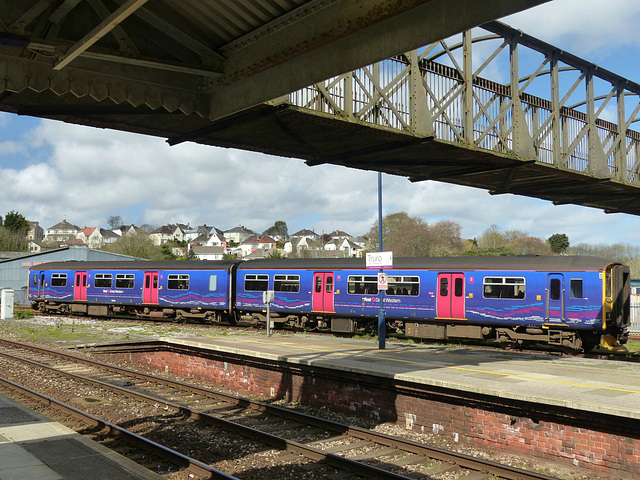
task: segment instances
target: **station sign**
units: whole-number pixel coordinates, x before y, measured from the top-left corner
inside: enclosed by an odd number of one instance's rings
[[[393,268],[393,252],[389,251],[390,252],[372,252],[366,253],[366,269],[389,269]]]

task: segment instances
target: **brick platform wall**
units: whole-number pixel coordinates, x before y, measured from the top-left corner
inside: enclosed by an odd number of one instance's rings
[[[456,441],[492,447],[591,469],[595,472],[608,474],[625,473],[640,474],[640,422],[584,413],[579,411],[467,394],[458,391],[401,382],[390,379],[237,356],[206,351],[199,352],[175,350],[137,352],[133,351],[117,355],[118,359],[191,378],[209,381],[245,396],[254,396],[266,399],[282,399],[314,407],[325,407],[340,412],[369,417],[377,421],[401,423],[414,430],[448,435]]]

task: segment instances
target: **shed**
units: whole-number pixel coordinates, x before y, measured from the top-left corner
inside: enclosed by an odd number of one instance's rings
[[[14,303],[18,305],[28,305],[27,294],[28,270],[31,266],[56,261],[120,261],[143,260],[132,257],[93,249],[85,247],[71,246],[67,246],[62,248],[36,253],[31,253],[25,252],[20,256],[6,259],[4,258],[0,259],[0,289],[14,289]]]

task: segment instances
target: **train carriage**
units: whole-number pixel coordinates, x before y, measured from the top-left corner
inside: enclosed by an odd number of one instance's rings
[[[342,332],[375,331],[380,305],[376,270],[368,270],[363,259],[267,259],[250,261],[194,262],[105,262],[45,264],[32,268],[29,296],[39,310],[106,315],[117,313],[178,319],[191,318],[217,322],[243,319],[261,323],[267,322],[263,291],[275,292],[270,308],[270,321],[277,325]],[[388,326],[411,337],[436,339],[457,338],[492,339],[506,343],[542,342],[575,350],[588,349],[600,343],[609,345],[626,341],[630,315],[630,281],[629,268],[617,262],[595,257],[530,257],[395,258],[393,269],[386,271],[389,280],[383,303]]]
[[[233,304],[232,291],[232,270],[236,262],[202,262],[198,261],[176,262],[55,262],[32,267],[30,271],[29,297],[34,307],[43,312],[73,313],[106,316],[117,314],[132,315],[143,317],[184,319],[188,318],[218,321],[228,318]]]
[[[603,340],[610,343],[626,342],[629,319],[629,268],[621,264],[597,257],[531,257],[398,258],[394,260],[394,268],[388,271],[389,284],[383,298],[385,316],[389,323],[412,337],[443,339],[450,338],[493,339],[505,343],[543,342],[576,350],[592,348]],[[376,271],[367,270],[363,259],[301,259],[297,260],[260,260],[243,263],[238,268],[236,306],[241,313],[265,322],[265,305],[262,301],[262,290],[274,290],[275,299],[271,305],[272,321],[298,327],[316,327],[338,332],[353,332],[375,328],[374,316],[381,310]]]

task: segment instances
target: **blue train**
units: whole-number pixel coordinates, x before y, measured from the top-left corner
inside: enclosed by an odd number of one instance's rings
[[[380,302],[376,271],[367,270],[364,259],[267,259],[254,261],[76,262],[47,263],[31,267],[28,294],[34,308],[42,312],[103,316],[124,315],[181,320],[194,319],[215,323],[235,323],[242,320],[263,324],[267,321],[263,292],[274,290],[274,300],[270,307],[270,319],[274,325],[348,333],[376,330]],[[388,330],[406,333],[409,337],[436,339],[461,338],[492,340],[507,344],[541,342],[577,351],[590,349],[598,345],[610,346],[627,342],[630,317],[630,272],[628,267],[614,261],[595,257],[530,257],[395,258],[393,270],[387,270],[388,288],[382,298]]]

